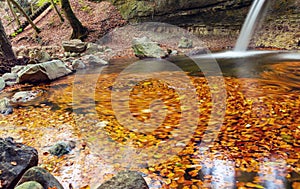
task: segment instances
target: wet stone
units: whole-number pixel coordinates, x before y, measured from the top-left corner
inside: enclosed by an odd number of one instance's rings
[[[52,146],[49,150],[50,154],[57,156],[61,156],[69,153],[75,146],[75,142],[74,141],[70,141],[68,142],[59,142]]]
[[[0,99],[0,114],[4,114],[5,115],[9,114],[13,112],[13,110],[12,106],[11,106],[8,98],[2,98],[4,99]]]
[[[11,100],[14,103],[23,103],[33,100],[41,93],[43,92],[40,90],[36,90],[38,91],[24,91],[18,92],[14,94]]]
[[[133,171],[125,171],[118,173],[116,176],[100,185],[97,189],[147,189],[149,188],[146,182],[142,176],[137,172]]]
[[[43,189],[43,186],[39,183],[35,181],[27,181],[29,182],[24,182],[24,183],[16,187],[15,189]]]
[[[11,139],[10,137],[5,139],[1,138],[0,139],[0,168],[1,172],[0,177],[0,182],[3,189],[9,189],[14,188],[18,181],[26,170],[27,170],[31,167],[36,166],[38,162],[38,154],[37,150],[31,147],[24,145],[23,144],[14,142],[12,138]]]
[[[39,183],[44,187],[42,188],[50,188],[63,189],[63,187],[56,178],[52,175],[46,170],[40,167],[36,167],[38,166],[34,167],[33,167],[26,171],[20,180],[17,185],[18,186],[29,181],[35,181]]]

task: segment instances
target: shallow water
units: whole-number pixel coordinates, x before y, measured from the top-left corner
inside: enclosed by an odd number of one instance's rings
[[[299,188],[300,154],[300,61],[297,54],[272,53],[256,53],[246,56],[190,57],[172,57],[166,60],[155,60],[119,59],[112,61],[110,66],[81,71],[52,83],[38,86],[28,86],[20,90],[40,90],[44,91],[41,97],[25,104],[16,104],[13,115],[1,116],[1,137],[13,136],[16,140],[37,148],[39,152],[40,165],[51,172],[68,188],[70,182],[75,189],[89,185],[94,188],[120,170],[129,169],[137,170],[143,173],[151,188],[282,188]],[[59,141],[67,141],[76,140],[76,148],[69,154],[59,158],[46,153],[49,147]],[[16,91],[11,91],[0,96],[11,96]]]

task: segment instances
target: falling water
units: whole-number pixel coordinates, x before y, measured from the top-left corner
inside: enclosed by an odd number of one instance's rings
[[[254,1],[250,10],[244,23],[240,34],[235,46],[234,51],[246,51],[250,41],[252,35],[255,29],[258,22],[259,17],[263,15],[263,14],[266,10],[266,1],[268,0],[254,0]]]

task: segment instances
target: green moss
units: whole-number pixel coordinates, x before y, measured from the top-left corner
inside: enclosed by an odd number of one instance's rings
[[[119,10],[124,19],[133,19],[137,16],[148,16],[152,14],[154,10],[154,3],[149,1],[141,1],[133,0],[123,1],[111,0],[111,1]]]

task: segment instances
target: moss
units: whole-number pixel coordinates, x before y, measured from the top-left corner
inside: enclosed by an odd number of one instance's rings
[[[116,6],[120,12],[123,18],[125,19],[134,20],[139,18],[137,17],[151,16],[154,11],[155,3],[152,1],[148,1],[130,0],[109,0],[112,4]]]

